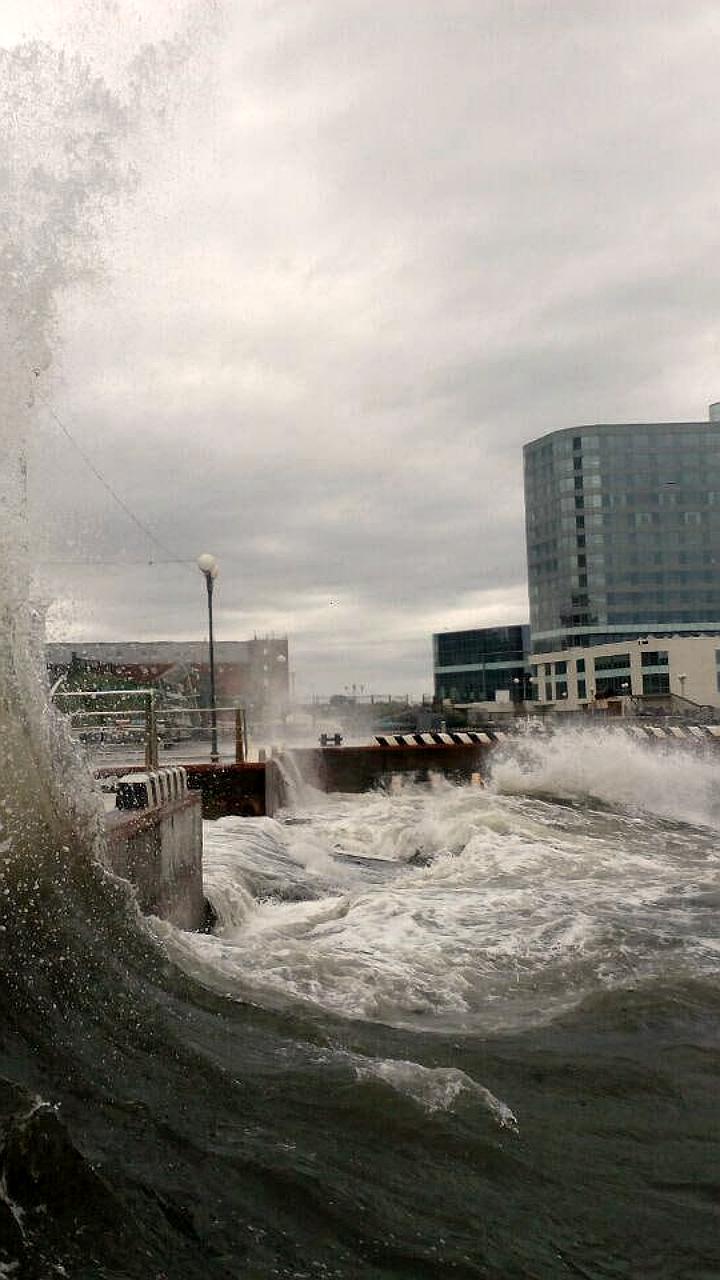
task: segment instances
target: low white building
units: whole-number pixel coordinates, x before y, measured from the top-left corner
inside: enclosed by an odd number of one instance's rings
[[[590,647],[577,647],[533,656],[531,660],[533,689],[538,703],[559,710],[577,710],[606,698],[657,698],[661,695],[677,695],[699,705],[720,707],[720,636],[649,636]]]

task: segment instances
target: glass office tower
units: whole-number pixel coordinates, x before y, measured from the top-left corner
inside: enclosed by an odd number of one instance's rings
[[[530,629],[526,624],[440,633],[433,635],[433,646],[435,699],[458,702],[493,701],[499,692],[506,693],[510,701],[521,701],[531,696],[528,660],[529,655]]]
[[[720,634],[720,423],[713,405],[709,422],[602,425],[558,430],[528,444],[524,450],[526,526],[532,644],[535,654],[638,637],[647,634]]]

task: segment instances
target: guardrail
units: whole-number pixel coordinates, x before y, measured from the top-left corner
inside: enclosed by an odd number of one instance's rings
[[[149,774],[158,770],[162,753],[184,746],[184,757],[203,755],[197,748],[208,734],[208,751],[212,708],[208,706],[169,707],[159,704],[156,689],[63,690],[56,689],[51,698],[67,716],[72,734],[97,756],[120,756],[127,762],[128,748],[141,748],[145,769]],[[221,734],[230,747],[228,754],[235,763],[244,763],[248,753],[247,715],[242,707],[215,707]],[[74,709],[70,704],[79,700],[93,705]],[[119,698],[129,703],[126,709],[116,709]],[[103,707],[102,702],[115,702],[115,707]]]

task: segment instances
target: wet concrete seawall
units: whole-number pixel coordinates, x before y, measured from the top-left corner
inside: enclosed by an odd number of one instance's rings
[[[361,793],[385,784],[395,776],[403,775],[421,782],[438,773],[462,783],[488,775],[491,753],[501,748],[522,749],[523,740],[552,739],[553,729],[535,726],[532,733],[501,731],[392,735],[364,745],[301,747],[273,751],[266,761],[229,763],[189,763],[182,767],[189,794],[197,798],[204,819],[215,819],[231,815],[247,817],[273,816],[294,801],[296,785],[306,783],[323,792]],[[702,753],[720,749],[720,726],[674,726],[631,723],[611,724],[606,721],[597,728],[635,738],[653,749],[681,748]],[[591,735],[594,725],[582,728]],[[99,770],[102,776],[116,771]]]
[[[206,905],[203,890],[202,857],[202,802],[199,794],[190,792],[180,798],[166,801],[155,808],[122,810],[117,809],[106,816],[107,850],[111,869],[136,888],[140,909],[146,914],[154,914],[184,929],[195,930],[203,928],[206,922]]]
[[[276,777],[265,789],[277,808],[287,802],[285,780],[295,778],[326,792],[360,793],[384,784],[394,776],[403,775],[424,781],[433,774],[440,774],[459,782],[467,782],[477,775],[482,779],[488,775],[491,753],[503,748],[522,749],[524,742],[550,741],[557,726],[550,728],[534,725],[530,732],[489,729],[479,732],[386,735],[367,745],[297,748],[276,754],[273,761]],[[666,725],[603,721],[600,725],[583,725],[582,730],[592,736],[594,729],[630,737],[652,750],[682,749],[702,753],[720,750],[720,725]],[[435,737],[434,744],[426,740]]]
[[[305,782],[325,792],[361,793],[371,789],[396,774],[416,775],[421,779],[438,772],[467,782],[475,772],[481,774],[486,770],[487,753],[493,749],[493,743],[432,745],[371,745],[312,748],[298,748],[278,755],[273,763],[279,767],[280,779],[275,785],[282,786],[282,776],[291,777],[296,774]]]
[[[272,768],[263,761],[226,764],[187,764],[186,768],[188,789],[202,797],[202,812],[205,819],[215,819],[227,816],[257,817],[266,815],[271,816],[280,805],[272,790],[268,794]]]

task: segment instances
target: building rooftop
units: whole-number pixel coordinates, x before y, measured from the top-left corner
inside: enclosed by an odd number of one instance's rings
[[[203,663],[207,660],[208,640],[187,640],[183,641],[122,641],[112,642],[74,641],[49,643],[45,646],[48,663],[61,665],[70,661],[73,654],[88,660],[109,663],[136,665],[160,663]],[[287,638],[260,638],[238,641],[214,641],[214,647],[217,661],[226,663],[249,664],[262,648],[270,648],[287,653]]]

